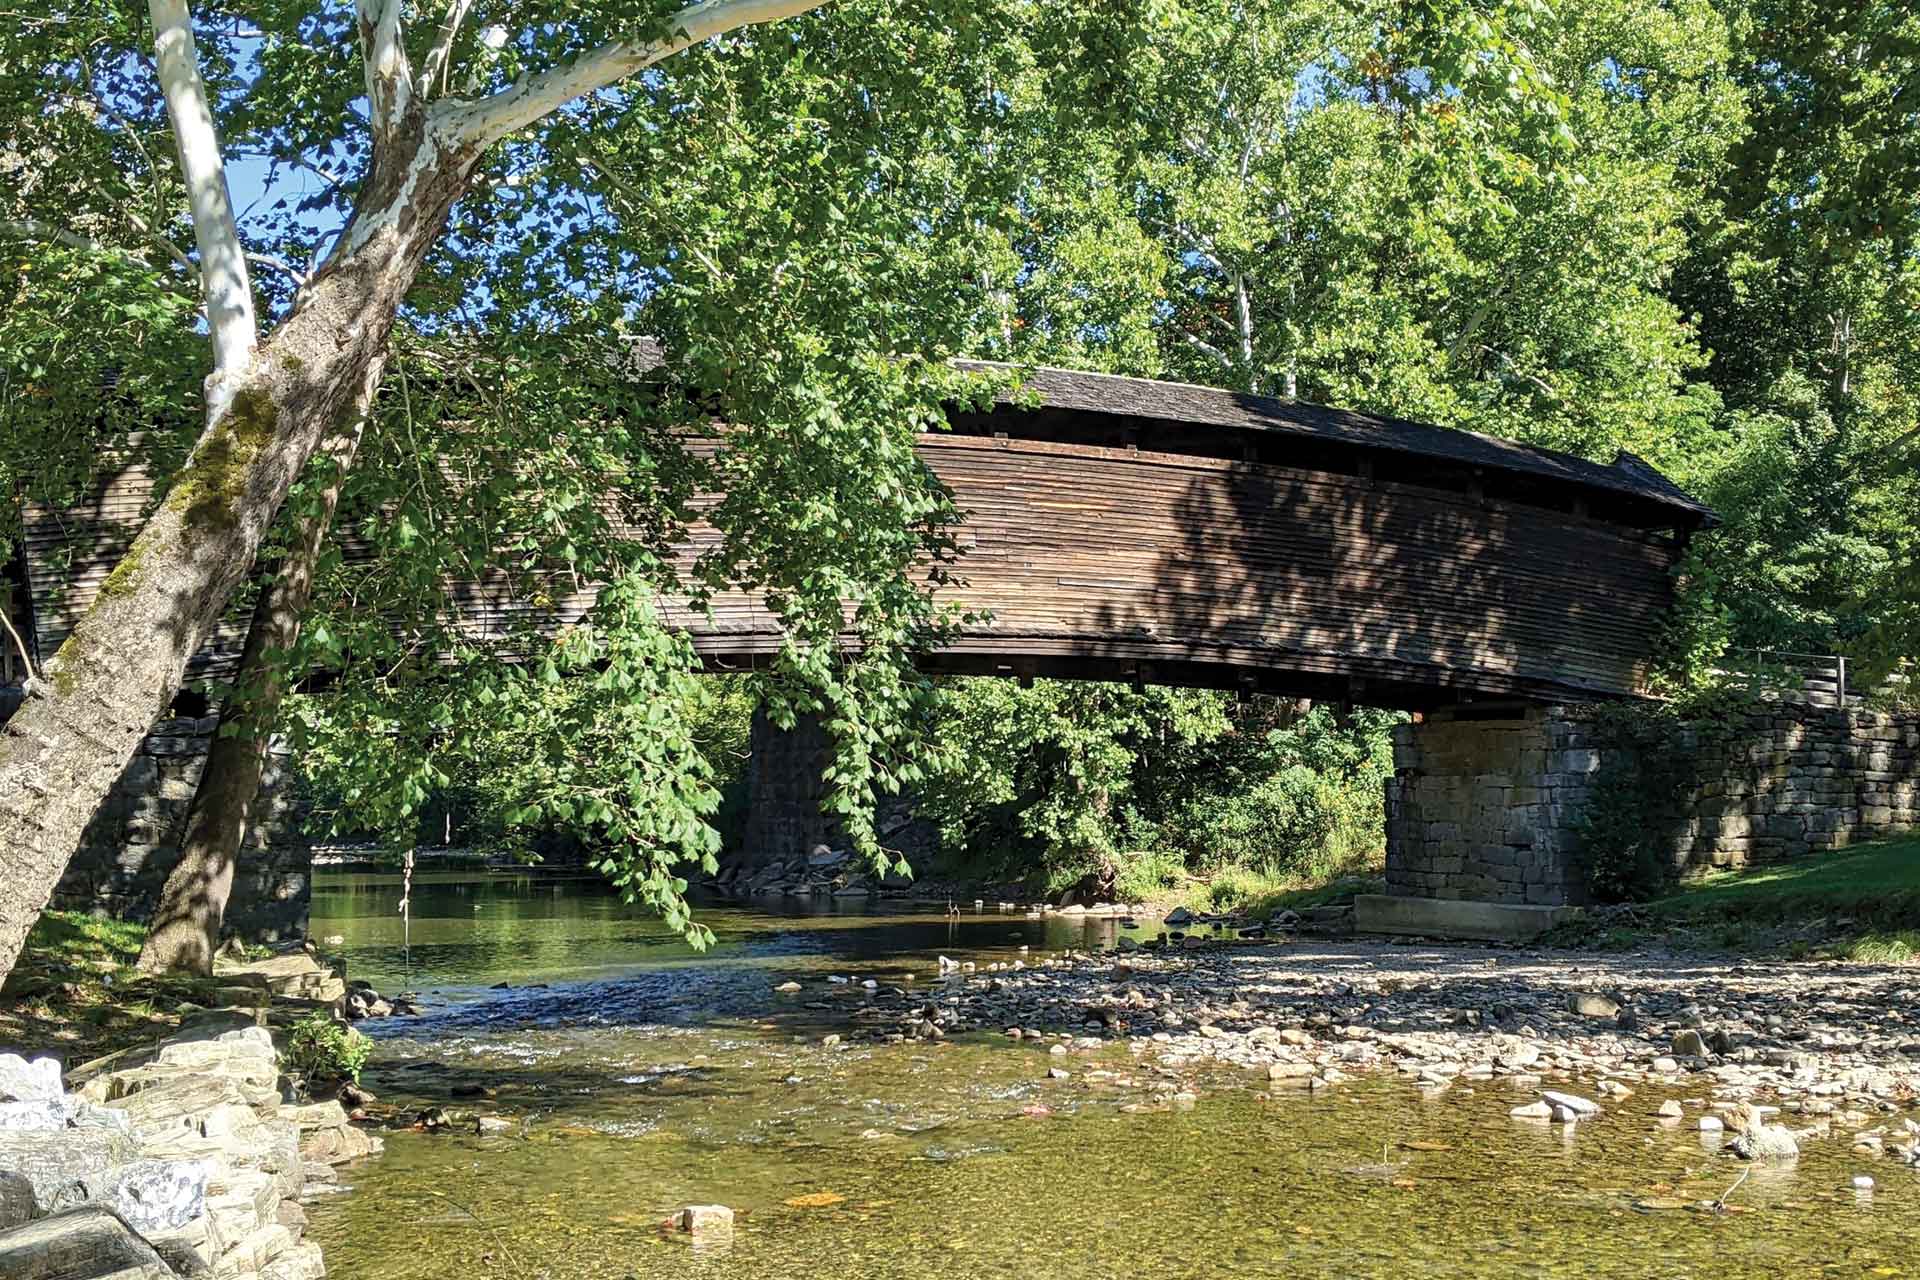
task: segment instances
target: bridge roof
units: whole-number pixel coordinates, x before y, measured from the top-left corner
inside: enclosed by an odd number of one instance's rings
[[[1021,390],[1001,393],[1000,401],[1017,406],[1037,394],[1040,408],[1292,436],[1321,443],[1410,456],[1544,480],[1667,509],[1688,529],[1718,524],[1716,514],[1635,455],[1622,450],[1610,465],[1489,435],[1308,403],[1190,384],[1126,376],[958,359],[956,368],[1022,374]]]

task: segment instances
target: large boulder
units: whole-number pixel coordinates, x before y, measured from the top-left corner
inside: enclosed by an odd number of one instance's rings
[[[211,1165],[203,1161],[169,1161],[142,1158],[112,1170],[101,1198],[130,1225],[144,1234],[180,1229],[206,1212]]]
[[[129,1225],[104,1206],[90,1205],[15,1227],[0,1233],[0,1275],[10,1280],[175,1280],[177,1273]]]
[[[52,1058],[43,1057],[30,1061],[14,1054],[0,1054],[0,1102],[27,1103],[58,1101],[63,1097],[61,1065]]]
[[[0,1132],[0,1171],[16,1175],[30,1184],[38,1213],[49,1214],[100,1199],[110,1185],[112,1170],[135,1157],[134,1145],[127,1135],[110,1129],[69,1129],[56,1133],[29,1131]],[[0,1276],[12,1276],[0,1267]]]

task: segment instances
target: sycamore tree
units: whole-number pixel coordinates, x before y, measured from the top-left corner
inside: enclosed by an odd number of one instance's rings
[[[400,0],[207,6],[193,14],[181,0],[156,0],[145,9],[109,4],[25,19],[8,50],[8,153],[36,172],[37,198],[7,220],[8,238],[94,258],[151,280],[155,307],[184,295],[199,307],[204,383],[192,393],[198,435],[131,548],[61,651],[50,658],[0,744],[0,843],[9,862],[0,901],[0,972],[9,967],[95,807],[248,571],[287,494],[318,456],[335,478],[349,469],[383,373],[395,320],[427,263],[489,257],[484,223],[448,242],[449,210],[480,186],[505,193],[529,179],[540,203],[520,216],[560,247],[590,203],[608,198],[579,175],[606,172],[605,185],[650,189],[656,164],[641,137],[660,122],[637,109],[664,82],[652,69],[680,53],[697,62],[723,61],[741,47],[778,47],[794,61],[805,57],[804,34],[770,25],[817,9],[816,0],[705,0],[701,3],[514,4],[461,1],[417,8]],[[756,395],[794,403],[820,395],[804,350],[785,363],[759,313],[736,326],[740,360],[704,359],[749,421]],[[242,153],[318,175],[318,195],[242,235],[228,170]],[[598,127],[627,140],[620,161],[567,153],[556,170],[533,174],[551,131],[582,138]],[[335,486],[323,480],[291,538],[295,555],[322,543]],[[301,584],[283,574],[259,607],[292,622],[303,607]],[[764,187],[765,200],[804,209],[833,203],[829,191]],[[867,5],[870,20],[907,8],[937,31],[942,7]],[[37,385],[62,382],[59,362],[21,365]],[[903,48],[892,71],[903,84],[926,77]],[[299,244],[313,217],[338,227],[320,243]],[[430,270],[434,282],[466,291],[458,269]]]
[[[1621,0],[1518,15],[1498,35],[1527,52],[1523,66],[1490,61],[1463,87],[1430,79],[1419,40],[1394,25],[1392,9],[1341,3],[1216,3],[1212,10],[1239,18],[1156,32],[1129,146],[1111,140],[1093,158],[1109,178],[1077,189],[1056,182],[1054,202],[1020,247],[1033,266],[1015,285],[1014,349],[1262,393],[1397,413],[1608,457],[1619,446],[1682,462],[1713,406],[1691,379],[1702,359],[1686,318],[1664,290],[1739,125],[1739,92],[1724,73],[1728,33],[1710,7]]]
[[[597,503],[515,513],[519,541],[484,556],[539,611],[543,576],[600,584],[591,615],[560,638],[531,626],[511,645],[489,637],[472,706],[520,681],[596,672],[606,699],[543,726],[547,741],[624,742],[660,730],[646,768],[570,782],[540,803],[590,815],[625,851],[612,861],[640,896],[670,909],[682,886],[671,863],[701,848],[698,795],[659,809],[636,797],[688,773],[673,726],[621,717],[661,703],[689,656],[652,604],[660,587],[759,592],[784,627],[782,714],[824,710],[850,764],[845,804],[889,781],[911,654],[938,630],[923,570],[952,514],[912,460],[911,437],[965,388],[939,359],[974,343],[1022,197],[979,176],[1037,172],[1036,158],[1075,129],[1120,129],[1131,117],[1153,30],[1239,20],[1236,13],[1164,0],[1117,4],[934,0],[587,0],[275,0],[200,6],[154,0],[24,16],[0,50],[0,162],[21,175],[0,210],[13,290],[61,320],[51,346],[20,325],[5,352],[9,441],[32,439],[33,488],[70,493],[112,417],[146,422],[165,490],[136,539],[0,738],[0,974],[9,968],[93,812],[266,546],[273,566],[253,607],[248,656],[196,806],[192,843],[208,854],[169,893],[190,906],[220,895],[279,693],[264,655],[294,653],[364,446],[421,425],[387,367],[397,326],[431,344],[474,333],[510,356],[531,335],[574,334],[565,360],[616,361],[608,337],[651,332],[665,339],[667,388],[652,410],[669,436],[723,417],[737,433],[709,472],[725,494],[705,516],[721,539],[689,574],[665,571],[658,540],[686,521],[681,480],[644,484],[648,451],[620,446],[582,472],[632,490],[619,536],[549,537]],[[1468,94],[1529,63],[1503,30],[1507,6],[1425,3],[1373,28],[1411,76]],[[530,453],[493,452],[495,465],[547,475],[545,457],[586,458],[621,428],[553,394],[509,404]],[[361,516],[397,545],[421,528],[389,466],[408,461],[425,496],[441,454],[382,444],[382,471]],[[388,671],[435,660],[433,627],[421,627]],[[205,911],[167,932],[184,955],[211,939]],[[441,699],[434,722],[456,727],[473,707]],[[240,208],[232,175],[252,173]]]

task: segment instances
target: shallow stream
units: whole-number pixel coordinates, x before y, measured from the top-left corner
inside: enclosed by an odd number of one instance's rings
[[[776,915],[730,906],[702,910],[719,943],[701,956],[594,884],[497,875],[417,877],[409,947],[403,947],[396,877],[326,872],[315,883],[313,930],[385,993],[410,982],[430,1006],[422,1016],[364,1024],[380,1042],[365,1082],[385,1099],[499,1114],[516,1123],[511,1135],[392,1132],[385,1155],[345,1174],[349,1189],[309,1208],[332,1275],[357,1280],[896,1277],[940,1275],[1051,1277],[1537,1277],[1920,1276],[1920,1174],[1878,1165],[1873,1193],[1850,1188],[1858,1167],[1842,1141],[1816,1143],[1792,1169],[1752,1172],[1718,1214],[1672,1206],[1720,1197],[1748,1167],[1704,1145],[1700,1134],[1651,1121],[1661,1097],[1646,1093],[1570,1130],[1517,1123],[1505,1114],[1521,1098],[1499,1084],[1454,1088],[1428,1101],[1399,1079],[1362,1079],[1312,1095],[1217,1071],[1183,1075],[1192,1103],[1149,1090],[1151,1071],[1122,1044],[1070,1058],[1070,1079],[1048,1080],[1048,1053],[989,1033],[898,1045],[823,1045],[864,979],[932,984],[939,954],[985,962],[1111,940],[1113,921],[932,913]],[[696,1245],[660,1225],[688,1203],[727,1203],[739,1214],[729,1241]]]

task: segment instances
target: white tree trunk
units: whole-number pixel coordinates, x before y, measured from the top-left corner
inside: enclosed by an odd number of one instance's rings
[[[248,365],[259,337],[247,261],[236,225],[222,156],[198,62],[186,0],[150,0],[149,7],[155,30],[155,66],[170,117],[195,228],[200,257],[199,268],[214,359],[214,373],[209,385],[208,421],[225,413],[237,374]]]

